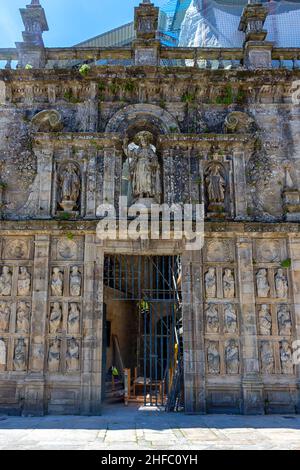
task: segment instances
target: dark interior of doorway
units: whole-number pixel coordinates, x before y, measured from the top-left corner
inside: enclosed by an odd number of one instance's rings
[[[182,325],[181,302],[181,264],[179,256],[144,256],[106,255],[104,267],[104,297],[105,309],[103,344],[103,364],[106,401],[115,402],[124,400],[126,404],[131,401],[138,402],[146,406],[167,406],[171,396],[179,405],[182,400],[181,394],[182,382]]]

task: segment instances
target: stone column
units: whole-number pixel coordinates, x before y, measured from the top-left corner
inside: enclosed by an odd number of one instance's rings
[[[201,251],[186,251],[182,257],[182,297],[183,319],[184,366],[185,409],[186,413],[206,413],[205,381],[205,356],[204,333],[203,303],[202,300],[202,276]]]
[[[31,334],[29,349],[29,373],[25,380],[25,397],[23,415],[37,415],[42,416],[45,412],[46,406],[44,369],[46,349],[45,341],[47,320],[48,301],[49,265],[50,237],[47,235],[37,235],[35,239],[34,260],[32,286],[33,290],[32,295]]]
[[[81,413],[85,415],[98,415],[101,411],[101,385],[102,363],[102,329],[103,307],[103,271],[104,255],[102,246],[97,244],[95,240],[95,235],[86,235],[85,246],[85,268],[84,291],[82,356],[81,396]]]
[[[264,414],[263,397],[263,385],[260,376],[257,336],[255,298],[253,264],[252,239],[240,237],[237,241],[238,282],[240,290],[241,322],[241,357],[243,368],[242,386],[243,394],[243,412],[246,414]]]
[[[235,208],[236,212],[235,214],[235,218],[243,218],[247,216],[246,184],[245,167],[245,159],[244,152],[240,150],[241,151],[234,151],[233,158],[234,185],[234,192],[233,192],[235,199]]]
[[[115,173],[116,173],[115,169],[116,165],[115,150],[113,149],[104,149],[104,170],[103,193],[103,204],[114,204],[115,186]]]

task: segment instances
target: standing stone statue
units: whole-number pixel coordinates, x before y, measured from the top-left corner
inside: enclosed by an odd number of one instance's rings
[[[224,203],[226,190],[226,181],[222,173],[221,165],[216,164],[211,166],[208,171],[205,180],[208,198],[209,203]]]
[[[67,370],[70,371],[75,371],[79,370],[79,345],[76,339],[74,338],[73,338],[68,341],[68,344],[66,356],[66,362]]]
[[[54,269],[53,267],[53,271],[51,279],[51,295],[54,297],[59,297],[63,295],[63,275],[59,268],[55,267]]]
[[[51,310],[49,321],[49,330],[50,334],[55,334],[60,331],[62,319],[62,310],[60,304],[57,302],[55,302],[52,307]]]
[[[212,304],[210,304],[207,309],[206,312],[206,328],[208,333],[217,333],[219,330],[219,318],[218,311],[216,306]]]
[[[31,281],[31,277],[27,269],[27,267],[20,267],[20,270],[17,283],[18,293],[19,296],[29,296],[30,294]]]
[[[282,373],[285,374],[293,374],[294,370],[292,358],[292,351],[288,341],[282,341],[281,343],[280,350],[280,354]]]
[[[49,346],[48,357],[48,368],[49,372],[55,373],[59,371],[60,365],[60,341],[59,339],[55,339],[55,340],[51,342]]]
[[[14,351],[14,357],[13,362],[15,371],[24,371],[26,368],[26,346],[25,341],[23,338],[19,338],[17,341]]]
[[[223,278],[223,284],[224,298],[234,298],[235,294],[235,282],[233,274],[231,270],[232,269],[225,269],[225,272]]]
[[[79,334],[80,330],[80,310],[78,304],[74,303],[70,303],[70,311],[68,317],[68,333],[71,334]]]
[[[216,296],[216,272],[214,268],[209,268],[208,272],[205,275],[205,285],[206,297],[209,298],[215,298]]]
[[[210,341],[208,345],[207,351],[207,355],[208,373],[213,375],[220,374],[220,355],[218,345],[218,343],[214,341]]]
[[[79,269],[77,266],[73,266],[75,267],[72,267],[70,275],[70,295],[73,297],[79,297],[81,294],[81,272],[80,274]]]
[[[275,276],[275,283],[276,293],[276,297],[281,298],[287,298],[288,290],[288,284],[287,279],[284,273],[283,269],[279,268]]]
[[[226,373],[229,374],[238,374],[239,372],[239,348],[237,342],[238,341],[231,339],[233,340],[229,340],[226,344],[225,351],[225,355]]]
[[[263,268],[258,271],[256,275],[257,291],[258,297],[269,297],[270,287],[267,276],[267,270]]]
[[[6,370],[7,354],[6,344],[4,340],[2,339],[0,339],[0,371],[2,371],[2,372]]]
[[[228,333],[236,333],[237,331],[237,315],[234,306],[231,304],[226,304],[225,307],[224,312],[224,316],[225,332]]]
[[[22,333],[26,334],[29,333],[30,329],[30,309],[26,302],[22,301],[18,304],[16,315],[16,329],[17,333]]]
[[[291,316],[287,305],[280,305],[278,308],[277,314],[278,318],[278,324],[279,334],[282,335],[291,335],[292,331],[292,325]]]
[[[153,199],[156,203],[161,203],[162,190],[160,168],[160,166],[155,147],[151,142],[153,138],[152,133],[143,131],[138,133],[135,137],[136,144],[133,142],[128,145],[128,139],[125,140],[124,145],[124,152],[128,158],[130,178],[134,202],[140,201],[141,203],[143,199]]]
[[[0,304],[0,331],[3,332],[7,332],[9,328],[10,317],[11,313],[11,309],[10,305],[6,302],[1,301]]]
[[[59,203],[63,210],[67,211],[71,211],[75,209],[77,205],[78,199],[80,194],[81,184],[80,179],[79,172],[75,165],[69,162],[62,170],[58,177],[59,186],[60,192],[60,199]]]
[[[10,270],[11,269],[7,266],[3,266],[2,273],[0,277],[0,296],[9,296],[11,295],[12,283],[12,276]]]
[[[259,317],[259,329],[260,335],[266,335],[268,336],[272,334],[272,318],[268,305],[264,304],[262,304],[258,313]]]
[[[261,364],[262,372],[266,374],[273,374],[274,372],[274,354],[272,344],[266,341],[261,343]]]

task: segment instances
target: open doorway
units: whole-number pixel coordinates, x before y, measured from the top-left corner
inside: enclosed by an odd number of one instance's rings
[[[104,349],[103,356],[105,375],[105,385],[106,399],[112,401],[139,402],[146,406],[166,406],[171,396],[182,387],[178,381],[178,371],[182,381],[181,360],[182,355],[181,296],[181,265],[179,256],[139,256],[107,255],[105,259],[104,272],[104,299],[106,316],[105,320]]]

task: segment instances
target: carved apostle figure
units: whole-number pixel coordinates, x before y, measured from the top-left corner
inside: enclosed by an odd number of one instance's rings
[[[224,311],[224,315],[225,331],[228,333],[236,333],[237,329],[237,315],[234,306],[231,304],[227,304],[225,307]]]
[[[27,269],[27,267],[20,267],[20,271],[19,273],[17,286],[18,288],[18,295],[21,296],[26,296],[30,295],[31,277]]]
[[[77,371],[79,368],[79,345],[76,339],[72,337],[72,339],[68,341],[68,346],[66,356],[66,360],[67,370],[72,371]]]
[[[70,275],[70,295],[73,297],[77,297],[81,295],[81,272],[80,274],[79,269],[77,266],[73,266],[75,267],[72,267]]]
[[[23,302],[19,302],[17,309],[16,316],[16,331],[19,333],[29,333],[30,327],[30,311],[29,307],[26,302],[22,301]]]
[[[7,332],[9,328],[9,324],[11,311],[10,305],[6,302],[2,302],[4,301],[0,302],[0,331],[3,332]]]
[[[209,167],[205,180],[207,191],[208,199],[209,203],[223,203],[225,199],[226,185],[226,181],[222,173],[222,169],[220,165],[216,164]]]
[[[67,211],[76,208],[77,202],[80,194],[81,184],[80,179],[77,168],[73,163],[68,163],[62,170],[59,176],[60,196],[60,204],[63,209]]]
[[[54,269],[53,267],[53,271],[51,279],[51,295],[54,297],[58,297],[63,295],[63,275],[59,268],[55,267]]]
[[[235,282],[233,274],[231,270],[232,269],[225,269],[225,272],[223,278],[223,285],[224,297],[227,298],[233,298],[235,295]]]
[[[26,346],[25,341],[23,338],[19,338],[15,347],[14,352],[14,358],[13,362],[14,366],[14,370],[19,371],[24,371],[26,368]]]
[[[5,371],[6,367],[7,357],[7,353],[6,344],[4,340],[2,339],[0,339],[0,371]]]
[[[160,166],[155,147],[151,142],[153,138],[152,133],[143,131],[138,133],[135,137],[136,144],[133,142],[128,145],[128,140],[126,139],[124,143],[124,152],[128,158],[130,178],[134,202],[147,198],[153,199],[157,203],[161,202],[162,189],[161,182]]]
[[[287,279],[284,273],[283,269],[279,268],[275,276],[275,280],[276,296],[279,298],[287,298],[288,290],[288,284]]]
[[[283,341],[281,342],[280,351],[280,356],[282,372],[284,374],[293,374],[294,370],[292,358],[292,351],[288,341]]]
[[[208,272],[205,275],[205,285],[206,297],[209,298],[215,298],[216,296],[216,273],[214,268],[209,268]]]
[[[261,364],[262,372],[268,374],[272,374],[274,371],[274,354],[272,346],[269,342],[263,342],[261,345]]]
[[[207,309],[206,312],[206,324],[207,332],[210,333],[217,333],[219,330],[219,318],[218,311],[216,306],[212,304],[210,304]]]
[[[60,341],[59,339],[55,339],[54,341],[50,343],[49,347],[48,356],[48,371],[54,373],[59,371],[60,363]]]
[[[57,302],[55,302],[52,307],[51,309],[49,321],[49,330],[50,334],[54,334],[60,331],[62,318],[62,310],[60,304]]]
[[[234,340],[230,340],[226,343],[225,352],[225,358],[226,370],[227,374],[238,374],[239,372],[239,348],[237,342]]]
[[[12,283],[12,276],[10,272],[10,270],[8,266],[3,266],[2,273],[0,277],[0,296],[9,296],[11,295]]]
[[[68,333],[71,334],[78,334],[80,331],[80,310],[78,304],[74,303],[70,303],[70,309],[68,317]]]
[[[220,372],[220,356],[217,342],[214,342],[210,341],[207,349],[207,353],[208,373],[211,374],[219,374]]]
[[[263,268],[258,271],[256,275],[257,291],[258,297],[269,297],[270,287],[267,276],[267,270]]]
[[[277,312],[278,318],[278,322],[279,334],[282,335],[291,335],[292,329],[292,324],[290,312],[287,305],[280,305]]]
[[[263,303],[260,307],[258,314],[259,316],[259,330],[261,335],[271,335],[272,331],[272,318],[268,305],[264,304]]]

